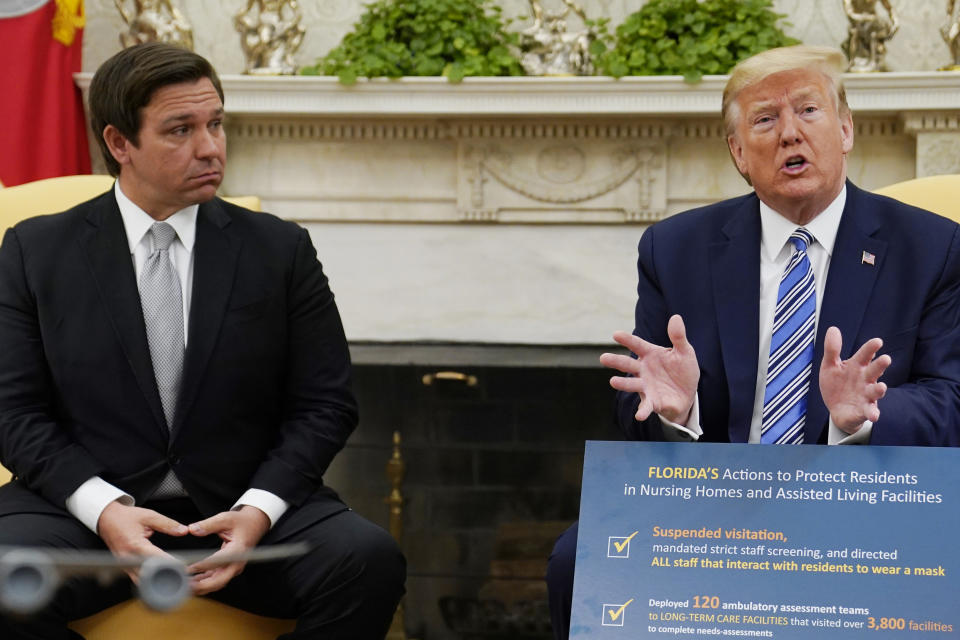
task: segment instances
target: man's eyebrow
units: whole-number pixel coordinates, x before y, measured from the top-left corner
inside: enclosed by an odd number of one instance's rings
[[[823,99],[823,94],[815,88],[803,88],[789,95],[789,100],[791,104],[807,101],[812,99],[819,102]],[[777,100],[764,100],[751,103],[746,111],[748,115],[752,115],[775,108],[779,101]]]
[[[775,108],[777,101],[773,100],[766,100],[762,101],[754,102],[748,106],[747,112],[749,115],[753,115],[757,113]]]
[[[194,114],[188,113],[182,113],[170,116],[162,121],[163,126],[189,121],[194,119]],[[222,118],[225,114],[224,109],[221,107],[213,111],[210,116],[214,118]]]

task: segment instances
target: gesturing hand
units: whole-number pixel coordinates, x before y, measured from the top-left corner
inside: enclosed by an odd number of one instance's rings
[[[599,358],[603,365],[628,374],[633,377],[615,376],[610,379],[611,386],[619,390],[638,393],[641,399],[635,418],[643,421],[654,412],[669,421],[683,425],[689,417],[694,401],[700,374],[699,367],[694,349],[687,340],[684,322],[678,314],[669,319],[667,332],[673,347],[667,348],[652,344],[630,333],[619,331],[613,334],[614,340],[634,353],[636,357],[605,353]]]
[[[883,344],[881,338],[874,338],[864,343],[850,359],[841,362],[842,335],[837,327],[830,327],[825,334],[823,359],[820,370],[819,381],[822,398],[830,413],[831,420],[840,429],[848,433],[855,433],[866,420],[877,421],[880,415],[878,402],[885,394],[887,387],[879,378],[891,363],[890,355],[875,356]]]
[[[219,513],[207,519],[190,525],[189,532],[194,536],[218,535],[223,541],[220,550],[203,560],[190,566],[188,570],[193,575],[192,587],[195,594],[202,595],[216,591],[222,588],[245,569],[246,561],[235,561],[222,566],[213,566],[219,557],[225,554],[242,553],[254,548],[270,527],[270,520],[261,510],[246,504],[238,510]]]

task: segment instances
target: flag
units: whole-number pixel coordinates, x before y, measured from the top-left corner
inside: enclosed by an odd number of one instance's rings
[[[82,29],[84,21],[83,0],[0,0],[0,42],[2,46],[2,61],[0,65],[0,152],[0,180],[6,187],[54,176],[90,173],[90,160],[81,93],[74,83],[72,73],[81,71]]]
[[[876,259],[875,255],[866,251],[862,251],[862,264],[866,264],[871,266],[875,266],[875,259]]]

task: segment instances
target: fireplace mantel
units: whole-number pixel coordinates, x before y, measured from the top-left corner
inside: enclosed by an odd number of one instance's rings
[[[441,77],[361,80],[353,86],[342,86],[334,76],[223,76],[230,127],[231,170],[223,187],[231,192],[257,191],[271,209],[301,221],[573,223],[651,222],[683,208],[736,194],[743,186],[729,165],[718,111],[726,76],[707,76],[693,85],[677,77],[626,77],[468,78],[456,85]],[[868,188],[915,176],[960,171],[960,72],[847,74],[845,83],[858,128],[850,175]],[[391,206],[373,206],[355,190],[386,182]],[[429,186],[397,174],[397,161],[431,178]],[[708,181],[684,179],[693,167],[701,171],[705,162],[721,178]],[[88,88],[90,73],[77,75],[78,85]],[[390,164],[378,178],[379,160]],[[695,151],[694,167],[684,157]],[[357,180],[358,170],[370,180]]]
[[[608,344],[613,330],[631,328],[636,282],[636,243],[645,225],[682,210],[745,193],[749,189],[731,164],[718,111],[726,76],[707,76],[699,84],[686,84],[679,77],[577,78],[469,78],[455,85],[442,78],[375,79],[347,87],[330,77],[258,77],[222,76],[228,117],[228,169],[222,190],[228,194],[259,194],[265,209],[308,227],[337,294],[348,337],[355,342],[577,345]],[[854,149],[848,160],[848,175],[859,186],[871,189],[917,176],[960,172],[960,73],[919,72],[847,75],[846,86],[856,125]],[[91,75],[79,74],[76,83],[86,90]]]
[[[327,117],[508,116],[672,116],[676,115],[714,117],[719,111],[720,97],[728,76],[704,76],[701,82],[690,85],[677,76],[647,76],[616,79],[605,77],[489,77],[467,78],[457,85],[439,77],[408,77],[397,79],[362,79],[352,86],[342,86],[334,76],[265,76],[227,75],[221,77],[230,113],[235,116],[290,115]],[[845,79],[849,102],[855,113],[865,115],[960,110],[960,73],[938,72],[893,72],[870,74],[846,74]],[[86,91],[91,73],[77,74],[77,84]]]
[[[715,117],[719,110],[720,98],[728,76],[705,76],[701,82],[692,85],[675,76],[624,77],[618,80],[605,77],[493,78],[467,78],[457,85],[438,77],[361,80],[355,85],[346,88],[333,77],[274,77],[228,76],[223,79],[231,113],[249,115],[276,114],[328,116],[458,116],[462,117],[491,116],[671,116],[675,115]],[[960,73],[920,72],[914,73],[848,74],[845,79],[849,102],[856,113],[875,115],[905,111],[920,112],[960,109]]]

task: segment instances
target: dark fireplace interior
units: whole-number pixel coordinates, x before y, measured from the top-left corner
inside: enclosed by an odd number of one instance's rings
[[[389,520],[385,499],[391,488],[384,469],[392,451],[392,432],[399,431],[406,472],[402,487],[404,501],[402,546],[408,561],[405,625],[408,637],[423,640],[547,640],[552,637],[543,578],[547,558],[556,536],[578,517],[584,440],[621,438],[613,418],[614,393],[608,385],[609,373],[596,362],[602,347],[502,347],[446,348],[441,345],[402,348],[353,345],[356,390],[361,412],[360,425],[327,474],[330,483],[354,510],[386,528]]]

